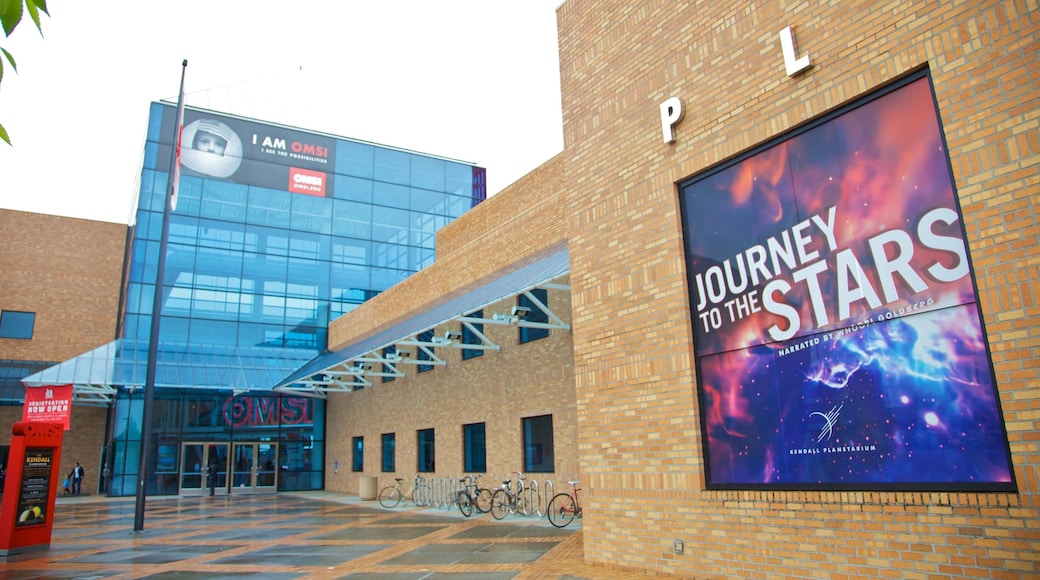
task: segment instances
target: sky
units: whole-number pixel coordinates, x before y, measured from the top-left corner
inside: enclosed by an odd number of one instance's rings
[[[152,0],[118,3],[48,0],[49,16],[42,15],[42,38],[26,14],[16,30],[0,43],[17,60],[17,75],[6,64],[0,88],[0,123],[8,130],[13,146],[0,142],[0,208],[128,224],[136,195],[150,102],[177,100],[183,60],[187,60],[185,91],[188,105],[474,163],[487,169],[488,195],[493,195],[563,150],[558,48],[555,10],[563,0],[377,0],[313,0],[305,4],[266,0]]]

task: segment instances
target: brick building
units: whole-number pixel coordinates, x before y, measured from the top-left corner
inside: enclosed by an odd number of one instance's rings
[[[0,364],[4,374],[0,392],[0,425],[7,429],[22,418],[23,387],[19,383],[21,378],[109,342],[115,338],[124,252],[128,229],[125,225],[7,210],[2,210],[0,217],[0,318],[13,311],[28,318],[27,335],[0,337]],[[78,460],[87,470],[83,493],[96,493],[106,417],[105,407],[73,405],[70,420],[72,430],[65,436],[58,473],[67,474]],[[6,446],[12,433],[6,432],[0,444]]]
[[[330,324],[330,356],[288,378],[300,388],[327,389],[330,442],[327,489],[354,491],[364,475],[388,479],[421,469],[422,430],[436,434],[436,476],[465,473],[467,425],[486,421],[487,473],[504,477],[530,462],[528,419],[550,414],[558,463],[546,479],[580,478],[586,499],[585,555],[590,562],[686,577],[1034,577],[1037,573],[1037,281],[1036,161],[1040,152],[1036,115],[1038,11],[1031,2],[920,3],[687,3],[568,0],[558,10],[565,151],[439,233],[437,263]],[[442,341],[445,366],[419,374],[411,364],[388,386],[376,375],[356,393],[338,393],[334,372],[365,374],[356,364],[424,331],[448,338],[474,320],[503,320],[525,297],[526,285],[500,283],[492,301],[474,295],[562,250],[567,272],[546,282],[549,309],[567,322],[543,339],[525,343],[518,328],[495,327],[494,349],[479,360],[462,360],[458,341]],[[890,341],[867,357],[801,373],[865,338]],[[380,465],[379,439],[393,431],[397,441],[395,470]],[[758,276],[756,293],[743,293],[737,272]],[[358,449],[364,450],[358,472],[343,468]]]

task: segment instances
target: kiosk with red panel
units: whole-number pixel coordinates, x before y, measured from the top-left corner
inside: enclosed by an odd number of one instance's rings
[[[60,475],[58,471],[64,428],[63,423],[19,422],[14,424],[7,471],[0,510],[0,557],[31,551],[48,549],[50,545],[55,502]]]

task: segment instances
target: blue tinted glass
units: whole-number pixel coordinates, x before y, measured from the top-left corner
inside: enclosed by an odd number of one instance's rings
[[[328,260],[330,252],[330,244],[327,236],[305,232],[291,232],[289,244],[289,257],[313,259],[315,260],[322,259]]]
[[[183,343],[188,339],[189,329],[189,318],[178,316],[163,315],[160,326],[160,342],[176,342]],[[141,338],[150,336],[150,317],[149,320],[149,330],[142,329],[141,334]]]
[[[158,142],[149,141],[145,143],[144,158],[144,167],[149,168],[157,168],[158,146]]]
[[[340,264],[348,264],[362,266],[368,264],[371,251],[371,243],[367,241],[351,239],[340,239],[333,242],[332,254],[333,268]]]
[[[373,177],[377,181],[408,185],[410,176],[410,155],[404,152],[380,148],[375,150],[374,161],[374,172]]]
[[[472,199],[449,195],[446,199],[446,216],[452,219],[456,218],[462,215],[472,207]]]
[[[372,206],[350,201],[334,200],[333,209],[333,218],[332,235],[366,239],[371,237]]]
[[[171,217],[168,238],[168,243],[189,246],[194,246],[198,238],[199,230],[199,219],[180,215]],[[153,214],[156,228],[161,228],[162,214]],[[158,235],[153,239],[158,239]]]
[[[150,104],[149,111],[149,119],[146,136],[146,140],[158,142],[160,139],[160,133],[164,110],[167,110],[160,104],[154,102]]]
[[[434,249],[416,249],[417,257],[416,256],[417,263],[417,270],[423,269],[431,265],[435,262],[436,253]]]
[[[376,241],[381,241],[399,244],[408,244],[409,211],[405,210],[389,208],[379,208],[374,211],[373,216],[372,239]]]
[[[229,221],[243,222],[246,218],[247,186],[233,183],[213,180],[205,180],[203,188],[202,200],[199,215],[207,217],[211,217]]]
[[[249,187],[248,194],[248,200],[247,223],[266,226],[289,228],[291,221],[291,204],[290,193],[257,187]]]
[[[243,247],[245,235],[245,224],[211,220],[199,220],[198,242],[200,246],[240,251]]]
[[[473,169],[472,166],[449,162],[447,162],[445,168],[445,184],[444,191],[452,194],[470,198],[472,194]]]
[[[300,194],[294,194],[292,198],[292,212],[291,227],[294,229],[318,233],[327,235],[331,233],[332,209],[333,199]]]
[[[179,215],[199,215],[202,202],[203,190],[203,179],[198,177],[186,176],[182,174],[178,184],[178,198],[175,213]],[[165,201],[166,185],[165,181],[166,173],[157,174],[155,182],[156,190],[156,199],[154,207],[158,211],[162,211]]]
[[[407,209],[409,204],[409,188],[402,185],[398,185],[387,183],[375,182],[373,192],[373,203],[377,205],[390,207]]]
[[[35,317],[35,312],[4,311],[0,313],[0,338],[27,339],[32,339]]]
[[[444,216],[438,216],[413,212],[411,215],[411,244],[419,247],[431,249],[435,248],[435,233],[448,222]]]
[[[188,342],[196,344],[211,344],[234,345],[237,341],[237,323],[229,321],[219,321],[196,318],[191,321]],[[164,317],[163,325],[166,319]]]
[[[410,188],[410,201],[409,206],[412,211],[418,211],[431,214],[446,215],[447,211],[446,200],[449,196],[443,193],[424,189]]]
[[[344,175],[360,177],[368,179],[373,178],[373,160],[375,148],[373,146],[350,141],[341,140],[336,142],[336,158],[335,173]]]
[[[432,190],[443,191],[445,186],[445,161],[438,159],[416,155],[411,155],[411,175],[410,184],[414,187],[423,188]]]
[[[333,196],[336,198],[356,201],[368,204],[372,202],[373,190],[373,182],[369,180],[353,177],[337,176],[334,183],[334,191]]]

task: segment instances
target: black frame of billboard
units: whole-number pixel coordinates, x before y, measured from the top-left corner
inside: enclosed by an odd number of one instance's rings
[[[679,198],[683,240],[682,246],[688,286],[687,295],[690,301],[691,335],[696,342],[695,276],[686,240],[690,239],[689,210],[684,192],[688,187],[752,158],[761,153],[802,134],[826,124],[843,115],[919,80],[926,79],[935,111],[938,129],[958,220],[957,226],[964,241],[971,286],[974,296],[973,308],[977,309],[989,377],[992,382],[994,402],[1002,429],[1004,448],[1010,473],[1010,481],[988,482],[889,482],[867,481],[863,482],[783,483],[719,483],[712,480],[707,413],[709,407],[703,382],[702,357],[694,348],[697,394],[705,485],[708,490],[831,491],[994,492],[1018,492],[1015,472],[989,341],[967,234],[941,116],[929,68],[925,65],[874,89],[748,150],[738,154],[677,183],[676,190]]]

